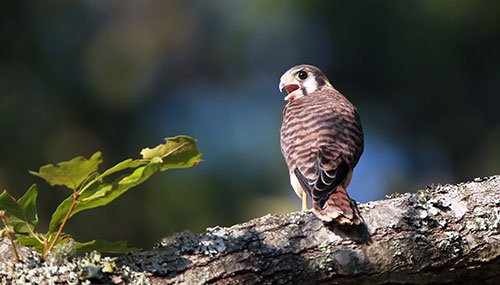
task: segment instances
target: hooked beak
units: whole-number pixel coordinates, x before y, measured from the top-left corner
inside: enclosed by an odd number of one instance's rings
[[[285,83],[284,82],[280,82],[279,85],[279,89],[281,93],[283,89],[285,85]]]
[[[293,91],[300,89],[300,85],[295,82],[290,83],[286,83],[282,81],[280,81],[279,88],[281,93],[283,89],[287,92],[287,96],[284,97],[284,100],[287,101],[292,101],[302,96]]]
[[[284,82],[281,81],[279,85],[279,89],[281,93],[283,90],[283,89],[289,94],[296,90],[300,88],[300,86],[299,85],[294,83],[288,84]]]

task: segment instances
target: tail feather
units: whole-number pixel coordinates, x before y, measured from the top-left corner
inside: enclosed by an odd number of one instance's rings
[[[359,225],[362,221],[362,219],[358,209],[354,201],[352,201],[348,195],[344,186],[338,185],[333,193],[331,193],[323,208],[320,208],[318,204],[314,202],[313,210],[318,217],[322,220],[328,222],[334,221],[340,224]]]

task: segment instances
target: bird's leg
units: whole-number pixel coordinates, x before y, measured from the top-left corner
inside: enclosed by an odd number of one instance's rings
[[[308,202],[307,193],[304,191],[302,191],[302,211],[308,211]]]

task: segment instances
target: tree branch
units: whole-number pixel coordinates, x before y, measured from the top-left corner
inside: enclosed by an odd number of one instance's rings
[[[19,249],[23,263],[13,263],[10,243],[6,240],[0,240],[0,283],[7,284],[19,282],[73,284],[86,280],[92,283],[117,284],[143,284],[149,282],[155,284],[385,284],[390,283],[423,284],[443,283],[458,284],[497,284],[500,277],[500,175],[455,185],[430,187],[413,194],[404,194],[389,199],[358,205],[366,223],[355,227],[332,225],[326,226],[310,212],[294,213],[283,215],[269,215],[227,228],[215,227],[197,236],[188,232],[176,234],[163,240],[152,250],[116,258],[102,257],[97,253],[84,257],[67,258],[63,250],[55,252],[47,261],[23,247]]]
[[[227,228],[215,227],[202,234],[181,233],[165,239],[152,250],[118,258],[118,264],[126,265],[135,270],[148,272],[152,282],[159,284],[329,284],[335,283],[350,284],[417,283],[421,284],[436,283],[468,284],[481,282],[487,284],[500,280],[500,175],[461,184],[429,187],[414,194],[405,194],[389,199],[358,205],[367,224],[355,227],[332,225],[326,226],[310,212],[294,213],[283,215],[269,215]]]

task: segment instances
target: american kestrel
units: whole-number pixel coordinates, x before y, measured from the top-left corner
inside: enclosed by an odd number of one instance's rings
[[[354,201],[351,200],[346,191],[351,179],[352,173],[363,151],[363,132],[358,112],[351,102],[332,86],[328,79],[319,68],[309,65],[297,65],[285,72],[281,77],[279,87],[280,91],[284,90],[288,93],[285,98],[288,102],[283,111],[283,121],[281,129],[281,150],[289,169],[290,181],[295,192],[302,200],[302,210],[308,210],[308,196],[312,197],[312,210],[320,219],[327,222],[334,221],[341,224],[360,224],[362,220]]]

